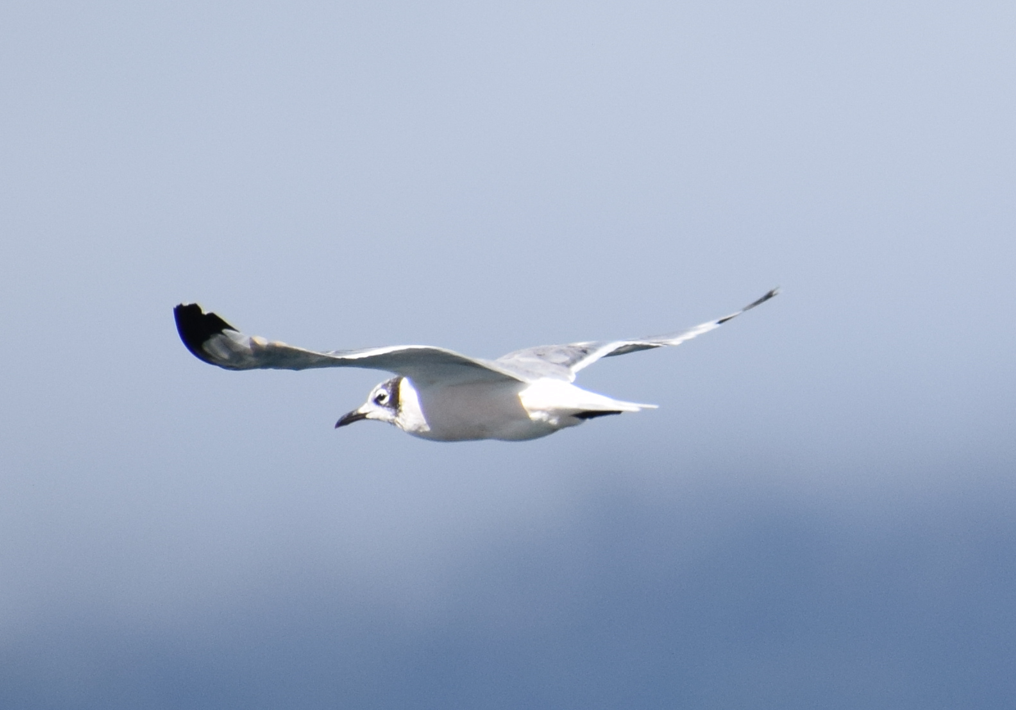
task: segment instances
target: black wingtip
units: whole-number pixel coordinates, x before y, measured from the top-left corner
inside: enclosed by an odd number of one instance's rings
[[[237,330],[214,313],[204,313],[198,304],[179,304],[174,309],[174,313],[177,329],[183,343],[192,354],[203,361],[212,364],[216,364],[203,349],[203,344],[214,335],[221,333],[225,330]]]
[[[741,311],[719,319],[715,322],[717,325],[721,325],[767,301],[779,294],[781,288],[777,287],[768,292],[760,298],[744,307]]]
[[[616,415],[622,414],[623,412],[619,410],[594,410],[590,411],[583,411],[577,412],[572,415],[576,418],[583,420],[587,420],[603,416]]]
[[[757,300],[745,307],[743,310],[749,310],[765,302],[779,294],[780,290],[780,287],[776,287],[768,292],[763,296]]]

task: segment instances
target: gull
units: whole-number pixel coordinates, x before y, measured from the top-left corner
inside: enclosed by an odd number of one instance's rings
[[[493,360],[468,357],[444,348],[416,345],[319,352],[243,334],[214,313],[206,312],[197,304],[179,304],[173,309],[178,332],[186,348],[200,360],[230,370],[271,369],[299,370],[334,367],[352,367],[381,370],[396,375],[372,388],[366,403],[338,419],[335,429],[362,420],[384,421],[416,437],[437,441],[458,441],[490,439],[516,441],[536,439],[595,418],[657,407],[653,405],[621,401],[574,386],[575,374],[602,358],[679,344],[710,331],[776,296],[779,290],[775,288],[737,312],[673,334],[634,339],[540,346],[519,350]]]

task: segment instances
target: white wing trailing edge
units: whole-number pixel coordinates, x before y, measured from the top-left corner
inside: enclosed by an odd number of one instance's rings
[[[558,345],[539,346],[516,351],[497,359],[495,363],[513,371],[521,371],[544,377],[552,377],[570,382],[574,381],[576,373],[600,359],[644,350],[677,345],[715,329],[736,317],[776,296],[780,292],[777,287],[735,313],[701,324],[680,332],[629,340],[597,341]]]
[[[521,382],[525,381],[495,364],[472,358],[445,349],[421,345],[393,346],[356,350],[320,352],[296,347],[277,341],[269,341],[259,336],[246,336],[214,313],[204,313],[198,304],[180,304],[173,309],[179,335],[190,352],[203,361],[229,370],[272,369],[298,370],[334,367],[351,367],[381,370],[409,377],[422,385],[438,382]]]

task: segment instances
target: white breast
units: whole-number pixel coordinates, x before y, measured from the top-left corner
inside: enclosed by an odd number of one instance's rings
[[[422,438],[443,441],[458,441],[488,439],[513,440],[526,440],[546,436],[560,428],[541,418],[533,418],[520,399],[520,391],[527,386],[523,383],[472,383],[418,387],[405,378],[400,387],[400,415],[397,424],[406,432]]]

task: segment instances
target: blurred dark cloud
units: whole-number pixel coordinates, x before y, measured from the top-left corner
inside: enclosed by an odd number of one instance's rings
[[[635,707],[686,706],[946,708],[958,703],[1005,708],[1016,690],[1013,678],[1016,572],[1010,481],[997,488],[1008,472],[970,471],[977,486],[913,506],[903,495],[885,505],[798,499],[762,471],[689,482],[670,470],[671,483],[645,487],[623,470],[584,472],[595,484],[579,488],[563,521],[543,520],[536,536],[506,529],[475,543],[452,563],[421,572],[437,578],[438,593],[424,600],[413,580],[394,594],[381,583],[368,595],[352,595],[343,580],[355,567],[278,568],[253,575],[245,587],[218,595],[212,603],[159,626],[101,602],[88,615],[64,608],[43,623],[7,633],[0,696],[5,707],[317,707],[336,704],[363,707]]]

